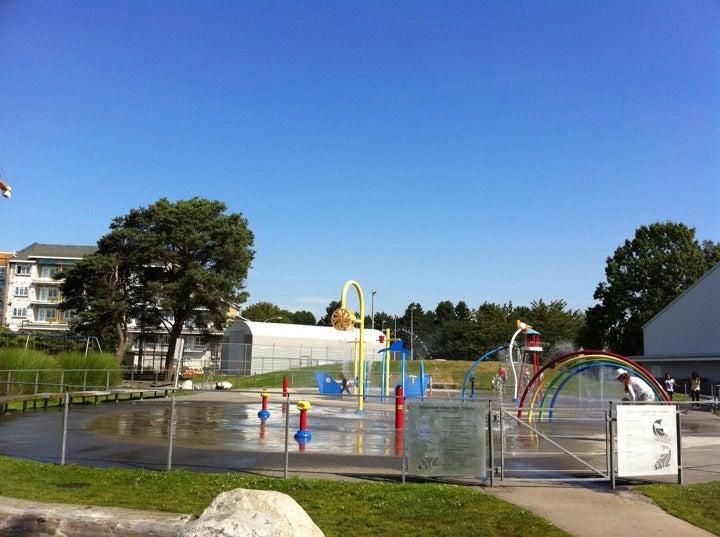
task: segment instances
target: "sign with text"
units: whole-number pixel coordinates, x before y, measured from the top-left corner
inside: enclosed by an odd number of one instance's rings
[[[408,473],[420,476],[486,477],[487,470],[486,453],[486,426],[489,407],[487,403],[450,401],[437,400],[406,401],[405,428],[405,444],[408,461]]]
[[[617,420],[618,476],[623,477],[677,474],[678,470],[676,406],[672,405],[618,405],[617,410]]]

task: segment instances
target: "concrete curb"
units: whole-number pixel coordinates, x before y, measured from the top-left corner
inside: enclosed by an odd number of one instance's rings
[[[45,503],[4,497],[0,497],[0,537],[36,536],[41,537],[118,537],[122,536],[135,537],[172,537],[177,529],[195,518],[193,515],[128,509],[78,505]]]

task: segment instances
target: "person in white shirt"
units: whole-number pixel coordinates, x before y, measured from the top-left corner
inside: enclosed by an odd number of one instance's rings
[[[631,401],[654,401],[655,397],[652,388],[644,381],[638,377],[631,377],[627,371],[621,368],[617,370],[617,380],[623,383],[627,399]]]
[[[666,373],[664,380],[664,388],[668,395],[671,401],[672,399],[673,401],[674,388],[675,380],[671,377],[670,373]]]

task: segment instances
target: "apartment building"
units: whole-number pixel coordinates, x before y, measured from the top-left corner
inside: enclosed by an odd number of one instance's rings
[[[8,264],[10,259],[15,256],[15,252],[10,252],[0,251],[0,327],[5,325],[4,319],[5,305],[7,300],[6,293],[6,282],[8,270]]]
[[[62,298],[59,288],[61,282],[55,279],[56,274],[97,250],[95,246],[46,244],[34,243],[17,252],[0,252],[0,325],[9,327],[13,331],[25,330],[35,332],[50,331],[59,332],[68,330],[72,312],[59,310],[58,305]],[[163,358],[168,346],[167,331],[142,327],[138,320],[131,320],[129,328],[129,343],[126,363],[141,368],[163,368]],[[222,331],[213,330],[209,332],[195,327],[187,323],[181,335],[185,342],[184,360],[217,359]]]
[[[61,311],[58,307],[61,297],[59,290],[60,282],[54,279],[56,274],[96,250],[96,246],[43,244],[34,243],[7,258],[4,285],[5,289],[1,322],[12,330],[59,331],[67,330],[71,312]]]

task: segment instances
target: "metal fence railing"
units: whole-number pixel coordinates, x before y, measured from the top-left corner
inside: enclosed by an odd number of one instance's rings
[[[157,469],[183,468],[201,471],[245,471],[277,476],[328,474],[404,478],[405,474],[422,476],[418,469],[406,467],[413,442],[428,440],[428,453],[443,449],[441,439],[466,427],[452,415],[437,422],[415,419],[415,432],[396,428],[396,400],[369,393],[362,413],[358,412],[357,396],[320,396],[315,389],[294,388],[284,397],[280,389],[270,390],[267,406],[269,419],[259,420],[263,386],[227,390],[197,389],[189,393],[170,389],[170,397],[113,404],[71,404],[74,386],[64,384],[59,411],[41,410],[0,417],[1,454],[40,460],[98,466],[127,466]],[[461,479],[490,484],[496,478],[510,483],[518,479],[605,481],[613,483],[617,472],[614,406],[591,408],[557,408],[552,411],[530,410],[518,414],[518,409],[487,398],[470,401],[443,392],[443,397],[425,397],[426,402],[438,401],[440,409],[471,406],[483,425],[482,442],[465,441],[462,453],[452,455],[461,462],[481,449],[487,463],[481,479],[476,468]],[[686,482],[713,479],[720,460],[720,418],[713,412],[715,401],[677,402],[681,452],[681,478]],[[305,418],[312,437],[307,443],[293,439],[301,424],[299,401],[311,401]],[[418,400],[400,400],[398,405],[416,413]],[[435,427],[445,427],[439,437]]]

